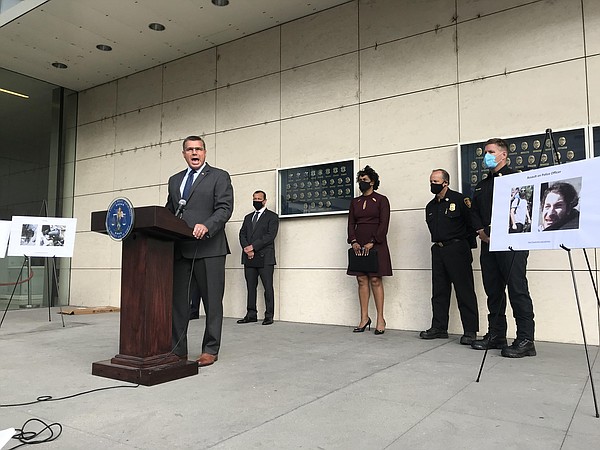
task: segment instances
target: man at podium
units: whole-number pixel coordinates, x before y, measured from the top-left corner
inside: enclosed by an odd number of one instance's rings
[[[173,309],[172,313],[174,353],[182,358],[188,359],[187,330],[190,314],[190,293],[188,287],[196,282],[198,286],[206,314],[206,323],[202,346],[202,352],[197,361],[201,367],[210,365],[217,361],[220,347],[223,316],[223,300],[225,281],[225,260],[230,251],[224,229],[226,223],[232,215],[233,207],[233,189],[229,175],[226,171],[213,167],[206,163],[206,144],[200,136],[189,136],[183,140],[183,157],[189,167],[169,178],[168,185],[168,197],[166,207],[175,214],[180,216],[193,230],[193,235],[197,240],[180,241],[175,244],[174,267]]]

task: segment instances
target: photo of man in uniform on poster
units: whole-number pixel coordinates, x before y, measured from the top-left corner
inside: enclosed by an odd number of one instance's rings
[[[582,177],[570,179],[562,180],[550,183],[545,183],[541,184],[540,210],[539,231],[547,231],[562,230],[579,229],[579,222],[580,216],[579,205]]]
[[[531,201],[533,197],[533,185],[511,188],[511,194],[509,212],[509,233],[516,233],[531,232]]]

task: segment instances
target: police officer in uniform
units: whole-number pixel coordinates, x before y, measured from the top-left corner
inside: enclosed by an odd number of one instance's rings
[[[433,244],[431,248],[432,262],[432,304],[433,316],[431,328],[420,333],[420,337],[424,339],[448,338],[448,327],[451,292],[451,285],[454,285],[464,333],[460,340],[462,345],[470,345],[475,339],[479,329],[477,300],[474,288],[474,281],[472,269],[472,255],[471,248],[476,246],[474,230],[471,223],[471,202],[469,198],[458,192],[449,189],[449,173],[443,169],[435,169],[430,176],[431,192],[436,196],[426,205],[426,222],[430,232]]]
[[[534,340],[534,316],[532,300],[529,292],[526,271],[528,251],[498,251],[490,252],[489,247],[494,183],[495,177],[509,175],[518,171],[507,167],[508,147],[504,139],[492,138],[485,143],[484,165],[490,169],[487,177],[478,183],[474,191],[472,213],[474,227],[482,242],[481,247],[480,262],[484,287],[487,297],[488,313],[488,332],[483,339],[475,341],[471,344],[472,348],[480,350],[491,349],[501,349],[502,356],[516,358],[536,355]],[[516,338],[511,346],[507,346],[506,334],[507,330],[506,311],[506,287],[516,323]]]

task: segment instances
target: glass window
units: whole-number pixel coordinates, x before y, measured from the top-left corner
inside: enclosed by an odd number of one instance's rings
[[[0,220],[10,220],[14,215],[72,217],[73,164],[67,164],[74,151],[73,132],[68,132],[75,129],[76,105],[77,94],[60,87],[5,70],[0,69],[0,136]],[[53,267],[54,261],[43,258],[6,257],[0,259],[0,307],[3,311],[10,300],[10,309],[62,304],[67,303],[70,261],[57,260],[57,268]],[[29,277],[30,269],[33,276],[29,282],[13,285]]]

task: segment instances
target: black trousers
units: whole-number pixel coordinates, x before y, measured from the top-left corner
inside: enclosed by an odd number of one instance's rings
[[[526,269],[529,251],[509,251],[489,252],[489,244],[482,242],[480,259],[484,288],[487,296],[489,332],[505,338],[507,330],[506,313],[506,290],[508,286],[508,294],[514,317],[516,321],[517,339],[525,339],[534,340],[534,316],[532,299],[529,292]]]
[[[196,283],[194,279],[192,279],[192,284],[190,294],[191,303],[190,306],[190,316],[198,316],[200,311],[200,293],[199,288]]]
[[[191,291],[188,287],[190,279],[197,284],[206,315],[205,331],[203,336],[202,353],[218,354],[220,348],[223,317],[223,300],[225,280],[225,256],[221,256],[192,259],[186,258],[176,254],[174,259],[172,326],[172,335],[174,354],[181,356],[187,355],[188,351],[187,338],[187,330],[190,312]],[[193,272],[192,278],[190,278],[193,267]]]
[[[433,312],[432,327],[443,330],[448,330],[449,312],[452,284],[454,287],[463,328],[464,332],[479,332],[479,321],[477,300],[474,287],[474,281],[472,269],[472,254],[470,246],[467,240],[462,240],[443,247],[434,244],[431,248],[432,260],[432,308]]]
[[[264,295],[266,307],[264,319],[273,319],[274,315],[274,292],[273,285],[274,265],[265,265],[263,268],[257,268],[244,266],[244,271],[247,287],[247,312],[246,317],[253,319],[257,319],[257,294],[258,278],[260,277],[264,290]]]

